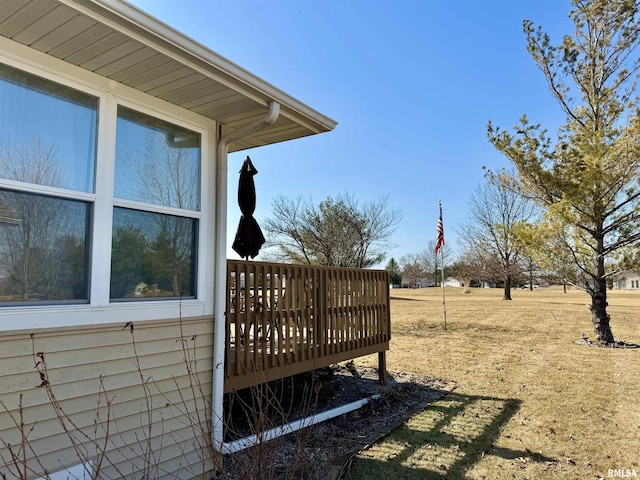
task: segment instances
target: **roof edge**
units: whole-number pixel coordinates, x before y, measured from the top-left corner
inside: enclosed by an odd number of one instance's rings
[[[120,26],[146,32],[145,39],[154,42],[157,46],[164,47],[170,46],[184,54],[186,59],[194,60],[213,69],[212,74],[223,74],[228,77],[258,98],[267,106],[269,101],[275,101],[281,104],[287,111],[304,118],[303,122],[315,124],[319,133],[334,130],[337,122],[300,101],[245,69],[140,9],[123,0],[57,0],[77,10],[79,6],[87,9],[95,15],[104,17],[105,11],[118,18]]]

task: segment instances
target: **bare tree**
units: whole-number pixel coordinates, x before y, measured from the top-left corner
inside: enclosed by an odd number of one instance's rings
[[[486,259],[482,257],[482,251],[480,255],[475,252],[468,250],[462,252],[460,259],[457,264],[457,267],[459,274],[462,278],[468,292],[468,290],[474,280],[481,283],[488,281],[486,269],[484,264]]]
[[[529,290],[533,290],[535,282],[539,269],[533,257],[529,255],[524,252],[522,261],[523,270],[527,277],[528,286]]]
[[[475,257],[474,264],[480,263],[484,271],[484,277],[498,279],[504,283],[504,300],[511,300],[512,281],[522,273],[521,261],[524,247],[516,238],[517,228],[533,218],[536,206],[503,184],[489,180],[486,184],[479,186],[471,197],[468,217],[459,230],[459,234],[466,246],[465,251],[467,258]]]
[[[25,301],[40,296],[47,299],[66,298],[79,279],[70,278],[79,273],[70,271],[70,264],[78,263],[68,256],[78,254],[84,257],[84,238],[85,228],[84,221],[78,229],[78,214],[83,221],[84,207],[77,202],[65,201],[42,195],[4,190],[0,192],[0,204],[11,214],[13,221],[0,223],[0,237],[2,244],[0,251],[0,268],[8,277],[4,288]],[[38,138],[22,143],[3,143],[0,147],[0,170],[5,178],[22,182],[61,188],[66,188],[65,176],[55,147],[46,145]]]
[[[453,257],[453,253],[451,247],[447,244],[441,245],[441,253],[436,254],[435,250],[436,240],[432,239],[427,242],[427,248],[419,253],[422,262],[425,270],[430,273],[433,273],[435,284],[435,286],[438,286],[439,279],[442,275],[440,274],[443,268],[442,262],[444,262],[444,268],[450,262]]]
[[[165,143],[151,140],[144,143],[144,148],[139,151],[131,152],[122,152],[119,160],[126,171],[130,172],[128,185],[123,189],[127,198],[155,204],[184,209],[195,210],[199,207],[200,173],[198,168],[199,162],[192,148],[177,148]]]
[[[388,207],[386,196],[371,202],[360,203],[351,193],[339,194],[335,199],[329,197],[318,205],[313,204],[312,199],[304,200],[299,196],[295,201],[280,195],[273,200],[273,217],[266,220],[264,226],[268,239],[267,245],[276,248],[280,259],[294,263],[298,263],[358,268],[369,268],[383,261],[388,251],[392,248],[391,237],[401,219],[401,211]]]
[[[404,277],[412,288],[418,286],[420,279],[426,276],[427,272],[424,267],[424,258],[419,254],[409,254],[400,258],[400,266]]]

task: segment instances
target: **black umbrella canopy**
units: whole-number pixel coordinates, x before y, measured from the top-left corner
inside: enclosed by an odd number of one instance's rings
[[[232,247],[242,258],[248,259],[249,255],[252,259],[259,253],[260,249],[265,242],[265,239],[259,225],[253,216],[256,204],[256,194],[254,181],[254,177],[258,172],[252,163],[251,159],[247,156],[240,171],[238,191],[238,203],[242,213]]]

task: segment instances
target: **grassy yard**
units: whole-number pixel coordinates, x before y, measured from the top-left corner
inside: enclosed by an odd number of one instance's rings
[[[392,340],[388,360],[388,370],[413,372],[455,380],[459,386],[444,399],[433,404],[383,440],[358,456],[345,478],[423,479],[428,478],[513,479],[558,478],[581,479],[608,478],[609,469],[634,469],[640,477],[640,350],[617,350],[580,347],[574,343],[584,332],[593,340],[587,294],[574,290],[564,293],[560,287],[513,291],[513,302],[503,301],[501,289],[474,289],[468,294],[457,288],[447,288],[447,331],[443,330],[442,289],[391,290]],[[609,309],[615,339],[640,343],[640,292],[611,291],[609,295]],[[360,365],[376,366],[377,356],[360,358]]]

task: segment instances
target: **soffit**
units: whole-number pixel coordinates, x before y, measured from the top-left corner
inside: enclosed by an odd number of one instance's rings
[[[0,0],[0,35],[72,64],[212,119],[225,126],[225,134],[261,118],[267,111],[270,100],[281,103],[281,114],[273,125],[264,127],[253,135],[231,144],[229,150],[235,151],[280,142],[332,130],[337,123],[217,54],[121,0]]]

